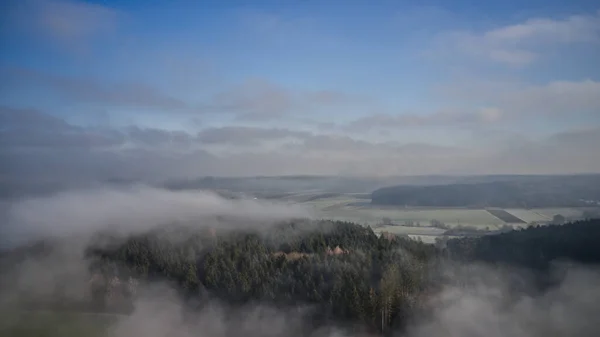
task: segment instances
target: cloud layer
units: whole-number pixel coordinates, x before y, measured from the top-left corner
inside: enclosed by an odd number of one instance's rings
[[[241,176],[295,174],[328,174],[375,175],[533,173],[587,173],[597,171],[600,166],[600,159],[595,147],[600,130],[594,127],[556,133],[542,138],[516,137],[510,133],[472,133],[473,144],[459,146],[413,142],[375,141],[354,138],[335,131],[323,133],[283,128],[256,127],[252,126],[205,128],[196,134],[183,131],[132,126],[121,128],[84,127],[70,124],[61,119],[33,110],[19,110],[5,108],[0,111],[2,123],[10,127],[0,132],[0,155],[5,158],[2,175],[15,181],[94,181],[112,179],[132,179],[153,182],[175,179],[192,178],[210,175]],[[407,120],[373,116],[361,123],[348,125],[349,129],[382,127],[403,130],[405,123],[428,123],[430,119]],[[494,110],[484,110],[470,122],[488,119],[487,123],[493,123],[500,113]],[[438,117],[447,122],[455,118],[452,113],[441,116],[431,116],[431,121]]]
[[[47,196],[29,198],[10,202],[4,206],[5,223],[0,229],[3,239],[16,241],[5,243],[11,245],[48,238],[87,237],[101,231],[107,231],[125,236],[145,232],[160,226],[175,223],[196,228],[222,227],[227,229],[244,228],[258,229],[284,219],[309,217],[311,212],[299,206],[293,206],[262,201],[241,199],[229,200],[210,192],[177,192],[141,186],[119,188],[101,187],[63,192]],[[223,217],[230,221],[218,221]]]
[[[414,13],[414,17],[404,17],[399,32],[397,8],[364,25],[373,28],[367,33],[350,29],[357,24],[341,20],[352,13],[339,12],[340,23],[324,20],[334,14],[315,9],[295,15],[273,9],[227,8],[215,13],[226,25],[183,15],[197,8],[176,6],[172,13],[156,3],[138,12],[116,4],[58,0],[29,0],[5,6],[6,29],[0,36],[6,48],[0,59],[0,172],[3,182],[82,182],[117,178],[150,181],[211,175],[272,175],[305,174],[383,175],[531,173],[573,173],[600,171],[600,154],[591,146],[600,128],[600,74],[590,56],[600,49],[600,13],[595,11],[464,19],[468,24],[457,22],[463,13],[435,8],[409,8],[400,13]],[[154,31],[169,22],[169,30]],[[151,13],[165,13],[158,21]],[[418,34],[419,42],[408,35]]]

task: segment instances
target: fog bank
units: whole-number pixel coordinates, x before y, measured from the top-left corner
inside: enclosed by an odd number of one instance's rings
[[[16,245],[41,239],[91,235],[100,231],[109,231],[116,234],[125,235],[145,232],[158,226],[173,223],[189,225],[198,228],[219,226],[232,229],[239,228],[260,228],[276,222],[293,218],[304,218],[312,216],[309,210],[300,206],[249,199],[226,199],[208,191],[174,191],[139,185],[123,188],[105,187],[66,191],[47,196],[33,197],[6,203],[3,211],[5,220],[0,232],[2,246]],[[224,216],[230,221],[216,221]]]

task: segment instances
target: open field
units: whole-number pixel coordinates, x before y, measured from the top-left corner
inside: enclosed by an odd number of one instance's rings
[[[412,226],[414,227],[402,226],[384,226],[373,229],[377,233],[382,232],[388,232],[393,234],[402,235],[437,236],[442,235],[446,230],[440,228],[430,227],[418,227]]]
[[[515,223],[519,224],[522,223],[526,223],[523,220],[510,213],[509,214],[506,210],[500,209],[488,209],[487,211],[499,219],[507,223]]]
[[[538,222],[544,222],[553,220],[551,215],[550,217],[542,215],[538,213],[533,210],[525,209],[505,209],[505,211],[521,219],[527,223]]]
[[[495,230],[506,223],[484,210],[448,209],[384,209],[372,207],[364,207],[360,208],[348,207],[330,207],[317,213],[320,217],[338,220],[345,220],[356,219],[352,221],[372,225],[380,224],[386,219],[395,224],[402,225],[409,222],[419,226],[429,226],[432,220],[436,220],[445,224],[450,227],[461,226],[479,227],[484,228],[489,227],[490,230]]]
[[[353,222],[372,226],[375,232],[385,231],[396,234],[401,234],[420,239],[425,242],[431,242],[437,237],[444,234],[445,229],[432,227],[430,223],[434,220],[442,223],[448,228],[469,227],[484,231],[495,231],[507,226],[515,228],[525,228],[533,223],[540,224],[548,224],[556,214],[560,214],[570,221],[582,219],[586,210],[595,209],[597,212],[599,208],[546,208],[524,209],[501,209],[497,208],[483,209],[455,208],[438,208],[418,207],[410,208],[391,206],[379,206],[370,204],[370,200],[365,198],[365,194],[347,194],[341,193],[333,194],[303,192],[295,195],[288,193],[282,201],[304,205],[313,209],[318,218]]]
[[[370,205],[368,199],[358,198],[348,194],[340,194],[329,198],[325,197],[304,202],[298,200],[298,203],[312,207],[320,217],[338,220],[347,220],[372,225],[381,223],[385,218],[395,224],[403,224],[407,222],[420,223],[421,226],[428,225],[433,219],[444,223],[450,227],[457,226],[474,226],[493,229],[506,224],[512,224],[538,222],[550,222],[553,216],[560,214],[568,220],[575,220],[583,218],[584,211],[594,208],[545,208],[523,209],[479,209],[457,208],[411,208]]]

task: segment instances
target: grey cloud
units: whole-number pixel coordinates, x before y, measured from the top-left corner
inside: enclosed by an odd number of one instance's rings
[[[339,106],[352,103],[361,103],[368,100],[361,97],[331,90],[310,91],[306,92],[289,89],[262,79],[252,79],[219,93],[213,97],[212,105],[215,109],[236,113],[238,120],[255,121],[277,119],[288,116],[289,114],[309,109],[313,110],[325,107]]]
[[[600,82],[589,80],[579,82],[559,81],[551,82],[543,86],[529,86],[498,95],[496,104],[505,110],[514,113],[534,113],[551,114],[555,115],[560,114],[596,114],[600,106]]]
[[[268,119],[272,117],[276,117],[286,113],[293,107],[293,98],[290,92],[269,82],[261,80],[252,80],[218,94],[214,98],[215,105],[221,107],[235,111],[239,111],[240,115],[247,119]]]
[[[0,132],[0,147],[5,149],[20,148],[78,148],[109,147],[118,145],[123,143],[124,137],[118,132],[111,130],[96,130],[83,128],[74,126],[67,123],[62,119],[30,109],[16,109],[4,107],[0,109],[0,124],[3,128]]]
[[[73,129],[73,127],[63,120],[40,112],[33,109],[27,109],[13,108],[4,106],[0,106],[0,124],[5,128],[15,128],[19,129],[24,128],[43,129],[62,130],[66,130],[68,131]]]
[[[0,69],[1,78],[0,87],[7,89],[32,88],[40,87],[75,102],[96,103],[120,106],[141,107],[170,110],[189,111],[196,110],[185,102],[165,94],[151,87],[137,83],[100,83],[93,79],[68,77],[39,71],[33,69],[17,68],[5,68]]]
[[[588,149],[590,150],[597,149],[597,145],[600,144],[600,128],[589,128],[586,129],[571,131],[564,132],[556,134],[549,138],[549,146],[559,146],[568,147],[574,150],[579,148],[580,149]]]
[[[125,129],[125,133],[127,134],[129,140],[137,144],[148,146],[166,146],[164,145],[188,148],[196,141],[193,136],[183,131],[176,131],[153,128],[142,128],[135,126],[130,126]]]
[[[307,217],[311,213],[299,206],[293,206],[249,199],[227,200],[209,192],[176,192],[143,186],[135,186],[124,188],[95,188],[62,192],[48,196],[29,198],[12,202],[8,205],[6,224],[2,228],[2,238],[21,242],[30,242],[47,238],[88,237],[100,231],[109,231],[123,235],[142,233],[160,225],[164,225],[174,222],[202,228],[212,226],[216,217],[243,218],[247,221],[240,223],[221,223],[220,226],[264,226],[265,223],[297,217]]]
[[[22,0],[8,5],[5,9],[9,15],[7,21],[13,31],[18,30],[26,33],[35,38],[42,38],[55,44],[62,48],[67,48],[73,51],[80,51],[91,44],[93,40],[114,33],[123,15],[118,11],[105,6],[80,1],[62,0]]]
[[[450,275],[455,283],[463,282],[464,286],[446,285],[443,290],[432,299],[431,304],[434,309],[433,316],[425,322],[421,322],[410,326],[406,336],[414,337],[437,336],[453,336],[470,337],[489,336],[493,337],[526,336],[538,337],[547,336],[595,336],[600,328],[600,324],[592,313],[598,311],[598,302],[600,294],[597,284],[600,279],[598,267],[570,266],[563,267],[565,275],[561,283],[542,294],[533,296],[524,294],[516,294],[509,286],[517,280],[524,285],[529,276],[520,270],[504,270],[483,265],[464,265]]]
[[[263,141],[276,140],[291,138],[302,139],[308,137],[310,133],[299,131],[295,131],[287,129],[269,128],[245,127],[222,127],[220,128],[210,128],[202,130],[197,136],[199,141],[206,144],[228,144],[245,146],[243,145],[256,145]]]
[[[455,101],[467,101],[473,104],[486,104],[498,110],[501,118],[518,119],[529,117],[587,116],[589,117],[598,116],[597,112],[600,110],[600,82],[591,80],[575,81],[554,81],[541,85],[534,85],[517,82],[508,82],[467,79],[463,80],[457,79],[451,84],[444,85],[439,88],[439,93],[445,98]]]
[[[8,129],[0,133],[3,141],[0,150],[0,174],[17,182],[45,180],[62,182],[93,181],[117,178],[156,182],[177,178],[192,178],[209,175],[242,176],[296,174],[341,174],[376,175],[519,173],[567,173],[594,172],[600,170],[600,157],[596,147],[600,133],[598,129],[576,130],[537,140],[514,136],[487,144],[485,139],[477,139],[476,146],[452,147],[422,143],[404,144],[392,142],[373,142],[342,135],[320,134],[284,129],[248,127],[233,127],[205,129],[196,136],[177,131],[132,127],[120,130],[83,128],[67,125],[58,120],[30,112],[29,117],[23,118],[19,132]],[[220,151],[218,145],[225,145],[233,151]],[[44,130],[44,121],[56,126]],[[9,115],[15,124],[17,115]],[[34,125],[36,129],[27,128],[28,124]],[[2,118],[8,120],[5,113]]]
[[[361,151],[376,150],[388,144],[377,144],[355,139],[348,136],[324,135],[315,135],[306,139],[302,143],[295,145],[303,150],[314,151]]]
[[[117,82],[111,83],[92,78],[70,77],[37,70],[30,68],[17,68],[4,66],[0,68],[0,88],[9,92],[39,88],[72,102],[99,104],[112,107],[124,107],[147,108],[162,112],[175,113],[184,113],[192,115],[209,114],[227,114],[235,116],[239,120],[259,121],[277,119],[288,116],[292,113],[300,112],[304,109],[316,109],[366,101],[365,99],[334,91],[327,90],[310,92],[294,91],[264,80],[250,80],[209,97],[204,103],[193,103],[167,94],[151,86],[135,82],[123,83]]]
[[[68,132],[58,132],[46,131],[26,132],[22,130],[12,130],[10,131],[0,131],[0,139],[1,147],[16,148],[67,148],[71,147],[80,148],[107,147],[116,146],[122,144],[124,139],[118,132],[98,132],[83,130]]]
[[[113,129],[106,127],[82,127],[69,124],[64,120],[32,109],[28,110],[8,108],[0,108],[0,123],[4,128],[0,133],[1,146],[8,148],[53,148],[57,149],[74,148],[108,148],[129,143],[139,146],[170,147],[174,149],[187,149],[197,142],[196,138],[187,132],[176,130],[168,130],[153,128],[143,128],[136,126],[131,126],[120,129]]]
[[[309,93],[305,95],[308,100],[314,102],[318,104],[328,105],[341,104],[347,104],[353,102],[359,102],[362,100],[358,97],[355,97],[341,92],[330,90],[322,90]]]
[[[374,129],[393,129],[417,127],[434,127],[439,126],[446,127],[451,126],[469,125],[492,122],[500,118],[502,114],[500,110],[492,108],[484,108],[474,112],[468,111],[451,110],[432,113],[414,114],[416,113],[400,114],[375,114],[360,118],[343,126],[344,129],[352,132],[363,131],[368,131]]]
[[[515,137],[514,140],[492,149],[482,149],[477,161],[473,161],[470,165],[475,172],[485,172],[492,168],[498,172],[511,172],[523,174],[533,174],[540,173],[553,174],[576,173],[591,173],[600,171],[600,154],[594,144],[600,137],[600,128],[591,128],[590,129],[561,132],[545,138],[536,140]]]

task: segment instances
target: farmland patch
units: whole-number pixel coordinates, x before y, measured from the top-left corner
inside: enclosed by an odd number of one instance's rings
[[[526,223],[523,220],[504,210],[500,209],[489,209],[486,211],[501,220],[507,223]]]

